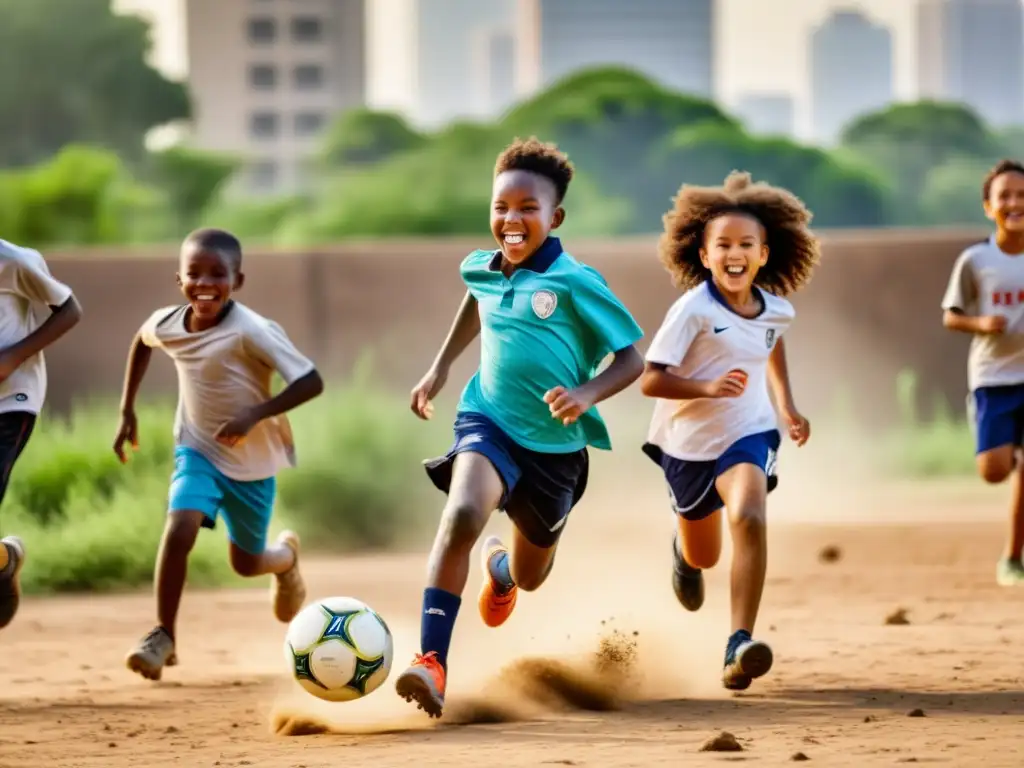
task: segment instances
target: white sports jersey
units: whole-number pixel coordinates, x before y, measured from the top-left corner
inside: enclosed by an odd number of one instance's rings
[[[51,308],[63,305],[73,294],[69,287],[52,277],[44,260],[38,251],[17,246],[0,239],[0,349],[21,341],[37,329],[53,313]],[[43,406],[47,389],[47,374],[44,356],[42,352],[26,360],[8,379],[0,383],[0,412],[23,411],[37,414]]]
[[[1007,321],[1006,330],[1002,335],[978,334],[973,336],[968,357],[968,385],[972,391],[980,387],[1023,384],[1024,380],[1024,254],[1014,255],[1006,254],[996,244],[993,238],[965,249],[955,263],[942,304],[943,310],[957,310],[969,316],[1004,316]]]
[[[657,399],[647,440],[674,458],[696,461],[715,460],[731,445],[743,437],[778,428],[778,418],[768,393],[767,378],[768,361],[777,341],[793,321],[795,311],[787,300],[761,291],[765,309],[755,318],[744,318],[730,308],[709,280],[686,293],[673,304],[647,351],[647,362],[667,365],[670,372],[684,379],[716,380],[735,368],[744,371],[748,377],[744,393],[737,398],[704,398],[682,401]]]
[[[271,379],[275,370],[289,384],[313,371],[315,365],[297,350],[278,324],[237,302],[218,325],[195,334],[185,328],[186,306],[164,308],[153,314],[140,329],[141,340],[148,346],[163,349],[172,359],[177,369],[179,384],[179,400],[175,423],[175,437],[178,443],[200,452],[226,476],[239,481],[262,480],[276,475],[281,468],[295,465],[293,437],[288,420],[283,414],[257,424],[242,443],[230,448],[218,442],[214,436],[223,424],[238,416],[242,409],[258,405],[271,398]]]

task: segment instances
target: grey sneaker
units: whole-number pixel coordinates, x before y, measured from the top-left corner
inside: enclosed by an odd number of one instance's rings
[[[998,584],[1005,587],[1024,585],[1024,566],[1020,560],[1007,558],[1003,558],[997,565],[996,579]]]
[[[0,572],[0,629],[10,624],[17,612],[20,602],[20,591],[19,574],[25,562],[26,554],[23,542],[17,536],[10,536],[0,540],[0,544],[6,548],[8,556],[8,563]]]
[[[149,632],[126,658],[126,664],[129,669],[147,679],[157,681],[161,679],[163,668],[167,666],[176,666],[177,660],[174,641],[166,630],[159,626]]]
[[[271,586],[271,596],[274,614],[277,619],[284,623],[290,622],[300,611],[305,601],[307,593],[305,584],[299,568],[299,559],[300,543],[298,535],[291,531],[283,531],[277,539],[278,543],[288,547],[295,553],[295,563],[288,571],[276,575]]]

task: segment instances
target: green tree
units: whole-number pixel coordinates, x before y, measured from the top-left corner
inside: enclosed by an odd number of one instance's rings
[[[320,154],[322,159],[331,166],[364,166],[380,162],[396,154],[418,148],[424,144],[426,138],[411,128],[404,118],[395,113],[360,108],[347,111],[332,124],[324,137]]]
[[[988,170],[988,164],[966,158],[955,158],[932,169],[926,177],[921,201],[922,223],[937,226],[970,225],[984,224],[987,220],[982,206],[981,182]]]
[[[153,181],[166,195],[176,228],[181,235],[198,224],[202,214],[211,204],[223,186],[239,168],[241,163],[239,159],[216,153],[207,152],[178,146],[150,154]]]
[[[911,224],[921,222],[920,202],[928,176],[936,168],[960,157],[983,163],[993,162],[1003,153],[1002,143],[973,111],[964,105],[925,101],[911,104],[898,104],[858,118],[845,128],[842,135],[842,145],[865,160],[891,179],[895,193],[894,204],[898,223]]]
[[[0,99],[5,115],[0,121],[0,167],[26,165],[43,160],[73,141],[101,144],[129,157],[141,157],[145,134],[150,128],[189,116],[189,102],[183,85],[168,81],[145,61],[150,45],[149,23],[138,17],[114,15],[107,0],[0,0]]]

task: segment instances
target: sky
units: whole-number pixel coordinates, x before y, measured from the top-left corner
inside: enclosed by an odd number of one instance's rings
[[[801,102],[806,102],[809,86],[807,68],[807,40],[809,32],[833,10],[844,8],[859,8],[873,19],[888,25],[895,35],[896,59],[895,89],[897,98],[913,98],[914,58],[914,39],[913,12],[917,0],[719,0],[720,13],[717,32],[717,97],[726,104],[732,104],[738,95],[752,91],[790,92]],[[112,0],[116,10],[144,13],[155,21],[153,64],[176,78],[184,77],[187,71],[183,16],[184,0]],[[370,0],[371,16],[368,23],[371,46],[379,55],[371,55],[369,93],[370,105],[393,100],[393,94],[403,87],[403,66],[384,51],[389,18],[400,11],[404,0]]]

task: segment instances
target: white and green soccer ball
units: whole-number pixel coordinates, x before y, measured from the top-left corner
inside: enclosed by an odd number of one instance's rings
[[[393,659],[393,638],[384,620],[365,603],[350,597],[331,597],[315,601],[303,609],[289,624],[284,646],[285,654],[291,674],[301,687],[318,698],[334,702],[349,701],[361,698],[377,689],[388,677]]]

